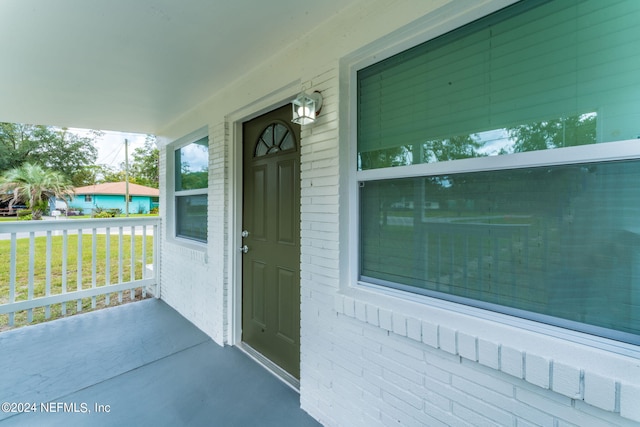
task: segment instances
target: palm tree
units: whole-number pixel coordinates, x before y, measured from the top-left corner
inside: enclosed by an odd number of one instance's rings
[[[63,175],[57,171],[47,170],[38,165],[29,163],[25,163],[19,167],[7,171],[0,179],[0,200],[9,201],[9,208],[21,201],[25,201],[32,212],[32,219],[41,219],[42,214],[51,198],[57,198],[66,199],[69,195],[73,194],[73,187],[70,181]]]

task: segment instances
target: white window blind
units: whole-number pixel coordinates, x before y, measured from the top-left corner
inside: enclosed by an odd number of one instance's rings
[[[590,1],[564,0],[548,2],[522,2],[479,21],[375,64],[358,72],[358,146],[360,169],[366,169],[488,155],[630,139],[640,136],[640,48],[640,32],[637,24],[640,20],[640,1]],[[518,143],[518,135],[511,135],[519,126],[540,127],[552,120],[561,121],[565,138],[547,138],[544,144]],[[581,126],[579,118],[589,118],[593,128],[588,137],[572,138],[571,120]]]
[[[640,159],[634,154],[613,159],[592,144],[623,141],[608,147],[632,147],[640,132],[640,1],[560,0],[552,1],[524,1],[357,72],[357,178],[359,186],[359,280],[483,308],[640,345]],[[490,159],[483,157],[578,146],[569,149]],[[422,164],[397,171],[388,167]],[[461,164],[474,166],[466,172]]]
[[[595,327],[611,329],[600,333],[640,344],[640,184],[640,161],[626,161],[469,173],[366,182],[360,190],[361,210],[361,280],[443,298],[591,332]]]

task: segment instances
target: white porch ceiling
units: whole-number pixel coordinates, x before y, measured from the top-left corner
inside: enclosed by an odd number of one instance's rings
[[[2,0],[0,4],[0,122],[16,122],[148,133],[154,133],[293,41],[316,25],[336,14],[355,0],[119,0],[98,1],[77,0]]]

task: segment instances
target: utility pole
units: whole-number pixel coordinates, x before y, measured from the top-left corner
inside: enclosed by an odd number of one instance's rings
[[[125,213],[126,217],[129,217],[129,174],[128,153],[128,141],[129,140],[125,139]]]

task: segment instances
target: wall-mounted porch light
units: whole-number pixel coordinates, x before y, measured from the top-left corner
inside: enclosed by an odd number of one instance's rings
[[[310,124],[314,122],[321,109],[323,97],[317,90],[311,94],[307,94],[304,92],[300,93],[292,102],[293,114],[292,122],[302,125]]]

